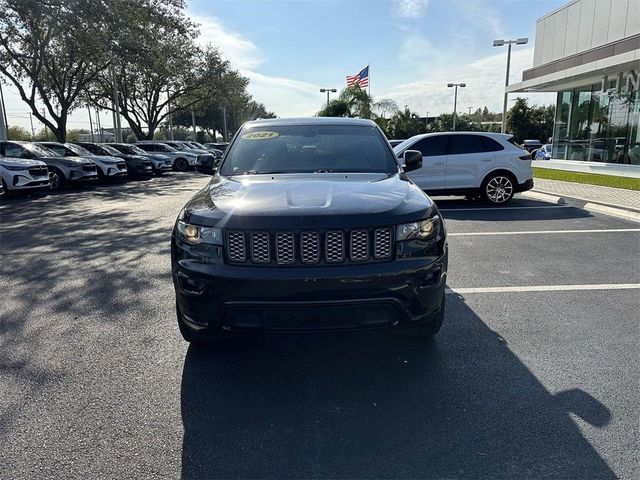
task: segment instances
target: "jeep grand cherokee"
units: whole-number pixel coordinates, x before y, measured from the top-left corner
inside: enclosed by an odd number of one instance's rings
[[[372,121],[356,119],[310,118],[257,120],[244,125],[236,135],[217,174],[181,210],[172,234],[172,275],[175,288],[178,324],[185,341],[199,342],[237,332],[343,332],[391,327],[413,334],[428,336],[438,332],[444,318],[444,294],[448,259],[446,233],[442,217],[432,200],[404,174],[421,166],[421,152],[407,151],[400,166],[379,128]]]

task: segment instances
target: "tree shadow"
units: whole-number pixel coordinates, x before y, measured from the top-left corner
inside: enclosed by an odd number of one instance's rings
[[[446,324],[436,340],[412,339],[385,333],[354,336],[272,336],[232,339],[205,349],[190,347],[185,359],[181,391],[183,427],[182,478],[616,478],[612,471],[579,431],[567,412],[573,411],[598,428],[610,421],[609,409],[581,390],[572,390],[552,395],[510,350],[504,339],[493,331],[456,295],[448,295]]]

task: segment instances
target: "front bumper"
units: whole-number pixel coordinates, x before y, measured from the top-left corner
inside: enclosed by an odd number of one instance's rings
[[[176,243],[172,241],[172,271],[178,309],[185,325],[193,331],[228,332],[340,332],[379,329],[431,321],[439,312],[444,294],[448,262],[447,249],[440,257],[411,258],[382,263],[328,267],[309,267],[291,268],[236,266],[221,264],[205,264],[191,260],[179,259]]]
[[[142,176],[148,176],[153,174],[153,169],[151,163],[147,164],[131,164],[133,165],[128,164],[127,167],[129,175]]]
[[[33,176],[26,171],[24,172],[18,172],[13,175],[10,181],[5,182],[8,190],[13,191],[37,189],[44,188],[48,188],[50,184],[48,175],[46,176]]]
[[[172,165],[169,161],[169,163],[161,162],[152,162],[153,166],[152,167],[154,172],[158,173],[163,172],[172,171]]]
[[[98,179],[97,169],[94,165],[94,167],[85,167],[81,169],[74,169],[70,171],[70,176],[69,180],[76,182],[87,182],[94,181]]]

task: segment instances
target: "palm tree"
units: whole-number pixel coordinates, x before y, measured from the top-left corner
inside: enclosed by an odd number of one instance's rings
[[[372,96],[358,86],[354,86],[343,89],[338,98],[330,102],[321,110],[315,115],[322,116],[356,117],[376,120],[388,113],[394,113],[398,111],[398,108],[394,101],[389,99],[382,99],[375,102]]]
[[[413,112],[406,106],[405,110],[396,112],[389,120],[388,129],[392,137],[397,139],[408,138],[426,131],[424,122],[422,121],[417,113]]]

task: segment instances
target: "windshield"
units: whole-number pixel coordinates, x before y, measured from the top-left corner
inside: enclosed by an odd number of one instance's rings
[[[411,137],[411,138],[404,140],[393,147],[394,152],[397,154],[404,150],[408,147],[409,144],[414,143],[414,138],[416,137]]]
[[[114,148],[108,145],[100,144],[99,147],[105,151],[108,155],[116,155],[116,156],[120,154],[120,152]]]
[[[378,130],[369,126],[331,125],[289,125],[279,126],[244,128],[235,140],[221,169],[221,175],[230,175],[272,173],[350,172],[393,173],[398,171],[397,164]]]
[[[116,145],[111,145],[109,146],[123,153],[127,154],[146,155],[147,153],[146,151],[134,145],[127,145],[120,144]]]
[[[79,156],[92,156],[93,154],[88,150],[80,146],[73,144],[67,143],[63,145],[74,153]]]
[[[48,148],[40,145],[30,143],[21,145],[26,149],[33,153],[34,155],[43,157],[56,156],[55,152]]]

